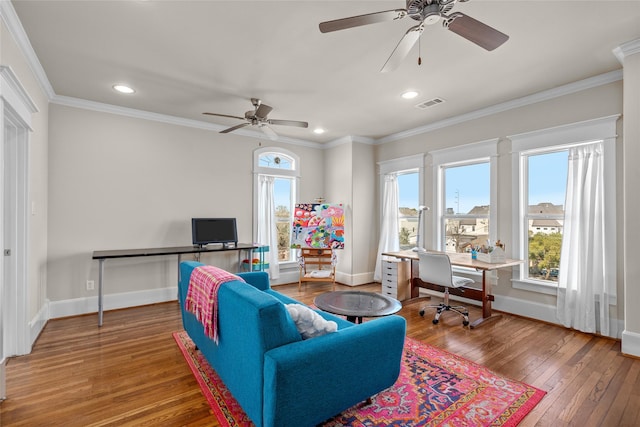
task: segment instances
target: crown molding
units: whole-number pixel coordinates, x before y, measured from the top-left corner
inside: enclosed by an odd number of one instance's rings
[[[50,101],[55,95],[55,93],[37,56],[11,2],[8,0],[0,0],[0,15],[7,28],[21,51],[24,55],[28,64],[35,76],[40,86]]]
[[[162,123],[199,129],[218,132],[225,129],[225,126],[218,125],[207,122],[140,110],[71,97],[58,95],[54,95],[50,101],[51,103],[65,106],[119,115],[139,119],[154,121]],[[293,145],[303,146],[320,149],[325,147],[321,144],[299,139],[282,136],[278,136],[276,141]],[[240,129],[234,134],[264,140],[266,139],[263,133],[244,129]]]
[[[628,56],[640,53],[640,39],[636,39],[622,44],[614,49],[613,48],[613,53],[619,61],[620,63],[624,65],[624,59]]]
[[[616,70],[610,72],[533,94],[457,116],[434,122],[429,124],[390,135],[376,140],[376,144],[381,144],[401,140],[409,137],[426,133],[439,129],[510,110],[552,99],[571,94],[617,81],[622,80],[623,77],[622,70]]]
[[[341,137],[323,145],[323,148],[333,148],[344,144],[353,143],[353,142],[358,143],[370,145],[375,145],[375,139],[361,136],[353,135],[346,135],[348,136]]]

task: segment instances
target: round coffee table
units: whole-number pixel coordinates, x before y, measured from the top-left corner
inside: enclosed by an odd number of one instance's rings
[[[397,300],[393,298],[379,293],[360,291],[335,291],[322,294],[316,297],[313,303],[321,310],[334,314],[342,315],[346,316],[349,321],[356,323],[362,323],[362,317],[376,317],[385,316],[397,313],[402,307],[401,303]]]

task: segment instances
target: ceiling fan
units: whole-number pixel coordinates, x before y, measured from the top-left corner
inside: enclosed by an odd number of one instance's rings
[[[243,120],[246,122],[220,131],[220,133],[228,133],[249,125],[254,126],[258,126],[269,138],[273,140],[277,139],[277,134],[267,125],[281,125],[307,128],[309,123],[300,121],[269,119],[267,117],[273,108],[265,104],[262,104],[261,100],[256,98],[251,98],[251,102],[254,107],[254,110],[246,111],[244,117],[206,112],[202,114],[215,116],[233,118]]]
[[[406,0],[406,9],[398,9],[378,12],[319,23],[320,32],[326,33],[376,23],[401,19],[408,16],[420,23],[409,29],[400,41],[380,71],[387,72],[397,68],[412,48],[422,34],[425,25],[433,25],[442,19],[443,26],[453,32],[489,51],[494,50],[508,40],[509,36],[483,23],[460,12],[450,13],[456,2],[465,2],[469,0]]]

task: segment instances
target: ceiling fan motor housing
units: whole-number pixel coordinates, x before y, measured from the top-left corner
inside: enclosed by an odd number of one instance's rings
[[[449,12],[453,7],[455,1],[443,2],[436,0],[407,0],[407,4],[406,9],[409,16],[416,21],[422,22],[427,25],[431,25],[437,23],[443,15]]]

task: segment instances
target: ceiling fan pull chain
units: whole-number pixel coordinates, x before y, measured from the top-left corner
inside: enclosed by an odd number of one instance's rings
[[[420,66],[422,62],[421,57],[421,35],[418,39],[419,49],[418,61],[418,65]]]

